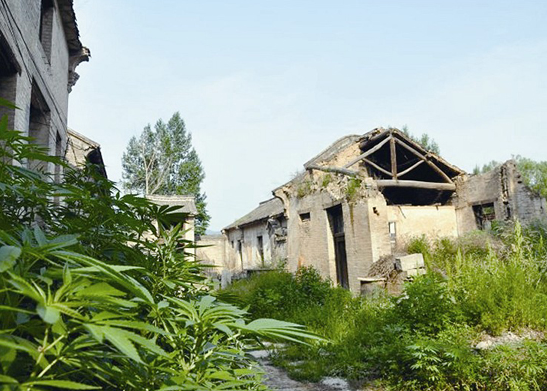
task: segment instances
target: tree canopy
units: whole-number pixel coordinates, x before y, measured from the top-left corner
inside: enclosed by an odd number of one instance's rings
[[[126,190],[146,195],[194,195],[198,214],[196,218],[196,235],[204,234],[210,219],[206,209],[206,194],[201,191],[201,184],[205,176],[201,162],[193,146],[191,133],[186,130],[185,123],[177,111],[166,124],[161,118],[155,124],[153,128],[148,124],[139,137],[132,137],[122,158],[123,174],[123,185]]]
[[[426,133],[424,133],[420,136],[416,136],[410,133],[408,128],[406,125],[402,127],[401,131],[407,136],[415,142],[421,145],[425,149],[438,155],[440,154],[440,148],[436,141],[432,138]]]

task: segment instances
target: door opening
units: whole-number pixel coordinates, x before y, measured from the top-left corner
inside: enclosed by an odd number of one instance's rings
[[[327,213],[333,238],[335,254],[335,258],[337,281],[338,285],[349,290],[349,283],[347,261],[345,242],[344,225],[342,209],[341,205],[338,205],[327,209]]]

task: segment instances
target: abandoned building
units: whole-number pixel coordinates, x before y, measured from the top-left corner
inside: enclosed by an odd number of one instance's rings
[[[171,221],[164,223],[173,226],[182,222],[183,239],[193,243],[195,242],[195,218],[198,213],[195,203],[195,199],[193,196],[185,195],[147,195],[146,198],[156,204],[162,206],[173,207],[173,210],[169,214]],[[195,255],[195,249],[192,248],[191,253]]]
[[[80,41],[72,0],[5,0],[0,5],[0,97],[14,103],[20,110],[0,106],[0,115],[8,114],[9,121],[8,126],[35,138],[35,142],[45,147],[53,156],[64,156],[67,142],[68,95],[78,78],[75,68],[83,61],[88,61],[90,54]],[[33,167],[33,162],[29,160],[29,167],[43,169],[59,177],[61,168],[54,165]]]
[[[77,168],[90,163],[96,167],[100,175],[107,179],[107,174],[100,147],[98,143],[77,132],[69,128],[67,130],[67,143],[65,155],[65,161],[73,167]]]
[[[488,173],[481,175],[468,175],[462,170],[427,150],[396,129],[379,128],[363,135],[352,135],[344,137],[304,164],[305,171],[290,181],[273,190],[274,198],[264,202],[251,212],[224,229],[224,250],[216,253],[214,263],[235,271],[273,266],[285,261],[288,270],[295,271],[298,267],[313,265],[324,276],[354,292],[359,292],[372,264],[382,257],[392,255],[400,245],[412,237],[423,235],[430,237],[454,237],[473,230],[488,228],[492,221],[518,219],[525,222],[545,216],[547,205],[544,199],[524,185],[513,161],[508,162]]]

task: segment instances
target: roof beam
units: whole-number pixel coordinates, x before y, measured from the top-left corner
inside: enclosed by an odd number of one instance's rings
[[[359,175],[358,171],[350,170],[345,168],[341,168],[337,167],[327,166],[310,165],[306,167],[306,169],[311,170],[317,170],[321,171],[337,173],[345,175],[354,177]]]
[[[391,176],[392,174],[392,173],[386,170],[375,163],[366,158],[361,159],[366,163],[370,165],[386,175]]]
[[[390,146],[391,166],[391,174],[393,178],[393,179],[397,179],[397,166],[396,147],[395,140],[392,135],[390,141]]]
[[[374,147],[363,153],[352,160],[345,165],[344,168],[348,168],[365,158],[382,148],[385,144],[391,140],[392,138],[393,137],[389,136],[384,140],[382,141]]]
[[[449,176],[445,173],[438,167],[435,164],[428,160],[428,156],[425,156],[399,139],[395,138],[395,140],[397,143],[416,155],[417,156],[427,163],[432,169],[438,173],[445,179],[447,183],[452,183],[453,185],[453,182]]]
[[[408,180],[376,180],[377,185],[382,188],[389,187],[396,187],[417,188],[439,190],[454,191],[456,188],[455,184],[451,183],[443,183],[431,182]]]
[[[408,173],[417,167],[425,162],[425,160],[421,159],[419,161],[410,167],[399,173],[398,172],[398,177],[400,177]]]

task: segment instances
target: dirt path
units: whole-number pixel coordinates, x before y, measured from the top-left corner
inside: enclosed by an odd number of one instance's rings
[[[306,383],[300,382],[290,379],[285,371],[272,365],[268,357],[269,353],[267,350],[259,350],[251,352],[251,353],[260,363],[266,373],[266,379],[265,384],[273,390],[280,391],[308,391],[312,390],[317,391],[349,391],[351,390],[345,380],[337,378],[326,378],[317,383]]]

